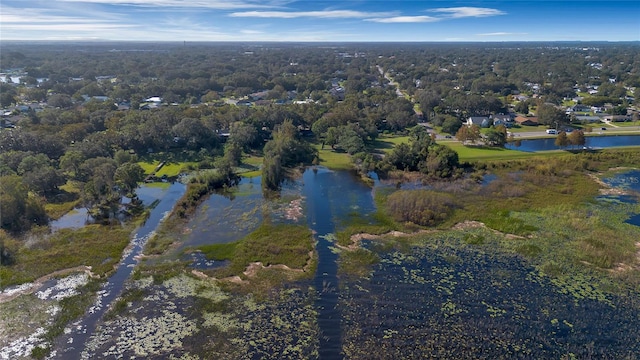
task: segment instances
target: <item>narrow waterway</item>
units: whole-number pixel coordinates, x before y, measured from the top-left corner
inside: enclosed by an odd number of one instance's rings
[[[319,355],[320,359],[342,359],[342,342],[341,313],[338,307],[339,291],[338,264],[338,254],[333,251],[333,246],[334,233],[342,226],[347,225],[350,214],[365,219],[375,211],[372,189],[361,182],[349,172],[334,172],[323,168],[307,169],[303,176],[303,194],[306,199],[308,226],[314,231],[314,235],[317,242],[318,266],[314,282],[318,295],[316,306],[318,313],[318,324],[320,331]]]
[[[185,192],[186,186],[177,182],[164,189],[153,191],[153,195],[159,201],[151,211],[148,219],[132,238],[130,245],[123,255],[122,259],[116,271],[107,281],[98,295],[96,302],[82,319],[69,326],[70,332],[68,330],[58,341],[60,350],[52,356],[56,359],[76,359],[87,358],[83,354],[85,345],[90,336],[94,333],[98,322],[103,316],[111,303],[119,296],[123,289],[123,285],[130,276],[137,262],[137,256],[141,254],[147,240]]]

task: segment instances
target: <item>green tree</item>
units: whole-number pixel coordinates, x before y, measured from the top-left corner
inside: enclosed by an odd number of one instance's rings
[[[481,138],[480,127],[474,124],[470,126],[462,126],[455,135],[458,140],[464,143],[469,142],[474,143]]]
[[[586,139],[582,130],[576,130],[571,132],[571,133],[568,137],[569,143],[573,146],[584,146],[586,142]]]
[[[141,166],[137,163],[124,163],[118,167],[115,171],[114,176],[115,183],[123,189],[127,193],[134,193],[135,188],[137,188],[137,184],[143,180],[144,180],[144,171]]]
[[[506,132],[496,128],[490,128],[485,134],[484,140],[487,145],[497,147],[503,147],[507,140]]]
[[[568,123],[568,118],[566,114],[561,110],[552,105],[546,104],[542,104],[537,108],[538,122],[541,124],[551,126],[557,126]]]
[[[557,136],[554,143],[556,147],[564,148],[569,145],[569,140],[566,133],[563,131],[557,135]]]
[[[33,225],[41,225],[46,223],[47,219],[44,208],[38,199],[29,195],[28,187],[22,183],[22,179],[18,176],[13,175],[9,176],[4,176],[0,177],[0,211],[2,211],[0,218],[0,226],[4,229],[14,232],[20,232],[28,229]]]
[[[455,117],[451,116],[447,116],[443,122],[442,125],[442,131],[448,133],[452,135],[456,134],[457,132],[463,125],[461,121]]]
[[[80,167],[85,160],[85,158],[82,152],[74,150],[68,150],[60,159],[60,168],[65,171],[72,173],[74,177],[78,178],[80,175]]]

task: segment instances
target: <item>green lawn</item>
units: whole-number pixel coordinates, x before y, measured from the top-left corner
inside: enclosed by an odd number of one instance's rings
[[[197,164],[197,162],[187,161],[182,162],[167,162],[154,176],[160,177],[164,176],[171,177],[178,175],[190,166],[193,166]],[[154,161],[138,162],[138,163],[143,169],[147,175],[152,174],[156,168],[160,163],[160,160],[152,160]]]
[[[538,153],[524,152],[515,150],[511,150],[503,148],[475,147],[465,146],[458,142],[449,142],[445,144],[457,152],[461,161],[495,160],[507,160],[527,158],[535,156],[550,156],[566,154],[566,152],[560,150],[556,151],[549,151]]]
[[[457,152],[461,161],[495,160],[528,158],[534,156],[552,156],[556,154],[563,154],[563,151],[551,151],[540,153],[529,153],[520,151],[501,148],[475,147],[465,146],[453,139],[451,140],[441,140],[437,143],[448,146]],[[405,143],[409,141],[409,136],[400,136],[398,137],[383,137],[376,140],[375,145],[375,149],[380,152],[390,152],[396,144]]]
[[[631,121],[627,122],[614,122],[613,124],[617,127],[626,128],[624,127],[640,126],[640,121]],[[604,126],[606,126],[605,124]]]
[[[315,145],[318,152],[319,160],[320,160],[319,164],[326,167],[330,169],[339,170],[346,170],[352,168],[351,157],[346,153],[342,153],[333,151],[330,146],[325,145],[325,149],[321,149],[321,145]]]

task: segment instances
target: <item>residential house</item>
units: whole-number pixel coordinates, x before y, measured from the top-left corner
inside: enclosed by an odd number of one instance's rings
[[[262,100],[267,99],[269,92],[268,90],[265,90],[263,91],[256,92],[248,95],[254,101]]]
[[[504,127],[509,127],[513,124],[513,120],[510,114],[495,114],[490,116],[490,118],[492,121],[494,126],[501,125],[506,126]]]
[[[580,116],[575,116],[575,121],[581,123],[590,123],[599,122],[601,121],[601,117],[597,116],[583,115],[578,115]]]
[[[338,100],[344,100],[345,96],[345,89],[339,86],[338,87],[334,87],[330,90],[330,94]]]
[[[477,116],[473,117],[469,117],[467,120],[466,124],[469,126],[476,125],[480,127],[485,128],[489,127],[491,123],[489,117],[483,116]]]
[[[631,116],[627,115],[607,115],[603,117],[603,120],[607,122],[621,122],[632,121],[632,120]]]
[[[522,126],[535,126],[539,125],[537,117],[531,117],[517,116],[514,120],[516,123]]]

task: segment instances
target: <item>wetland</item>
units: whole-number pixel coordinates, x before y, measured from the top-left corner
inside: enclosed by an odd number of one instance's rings
[[[1,305],[5,324],[29,317],[23,307],[28,305],[43,315],[22,324],[19,333],[31,333],[32,339],[6,336],[2,356],[13,358],[42,357],[48,347],[50,358],[77,359],[130,357],[190,359],[284,358],[359,359],[429,356],[445,358],[562,358],[608,357],[633,359],[640,352],[637,313],[640,307],[638,206],[638,169],[622,168],[595,174],[597,183],[572,158],[544,163],[515,162],[505,167],[487,166],[481,178],[422,184],[416,180],[408,187],[390,185],[393,181],[376,179],[367,184],[350,171],[335,171],[322,167],[306,168],[298,178],[285,182],[279,197],[263,197],[259,178],[243,179],[237,186],[205,198],[189,218],[180,218],[170,212],[186,189],[179,183],[160,189],[141,191],[145,203],[154,204],[147,218],[132,235],[130,245],[112,274],[99,280],[93,268],[79,269],[35,284],[32,290],[9,299],[7,289]],[[450,211],[423,227],[390,213],[387,199],[405,195],[449,202]],[[59,321],[68,303],[88,313]],[[152,242],[164,244],[161,251],[149,251]],[[57,231],[82,231],[82,227]],[[58,333],[46,330],[57,325]]]

